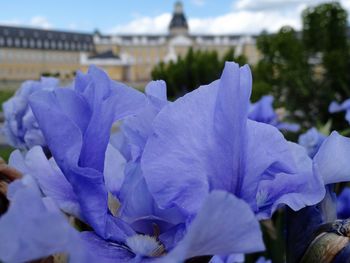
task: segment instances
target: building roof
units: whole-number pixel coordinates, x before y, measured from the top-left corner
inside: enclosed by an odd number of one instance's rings
[[[89,56],[89,59],[120,59],[120,57],[118,55],[114,54],[112,50],[108,50],[108,51],[96,54],[96,55]]]
[[[175,3],[174,13],[169,25],[169,29],[180,28],[184,28],[188,29],[187,19],[186,18],[184,14],[183,9],[182,3],[178,1],[178,2]]]
[[[15,48],[19,48],[49,50],[79,51],[91,51],[94,47],[93,42],[93,38],[92,34],[80,33],[61,31],[46,30],[34,28],[19,27],[5,26],[0,26],[0,47]]]

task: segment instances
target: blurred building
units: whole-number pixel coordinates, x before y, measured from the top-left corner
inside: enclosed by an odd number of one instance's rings
[[[0,80],[15,80],[36,79],[42,75],[54,75],[63,78],[72,78],[75,72],[80,66],[80,58],[82,54],[90,54],[94,49],[93,38],[91,34],[86,34],[36,29],[2,26],[0,26]]]
[[[177,60],[178,56],[184,56],[190,48],[197,50],[217,51],[220,56],[224,55],[231,47],[235,48],[236,55],[245,55],[251,65],[258,61],[259,55],[255,45],[255,37],[246,35],[220,35],[190,34],[188,25],[181,2],[176,2],[174,8],[173,15],[169,25],[167,34],[157,35],[136,35],[102,35],[97,31],[92,34],[85,34],[68,32],[0,26],[0,80],[16,80],[35,79],[42,75],[56,75],[61,78],[71,79],[77,69],[86,70],[90,64],[94,64],[104,68],[113,79],[136,83],[142,83],[150,80],[153,67],[161,61],[166,62]]]
[[[96,31],[93,37],[97,54],[103,54],[106,52],[117,54],[120,59],[119,64],[123,69],[123,73],[118,74],[127,78],[123,80],[135,82],[140,81],[148,81],[152,70],[155,65],[162,61],[164,62],[175,61],[178,56],[184,56],[191,47],[195,50],[217,51],[219,56],[223,56],[231,47],[235,48],[235,52],[238,56],[242,54],[247,57],[249,64],[255,65],[260,57],[255,44],[255,37],[246,35],[220,35],[198,34],[190,34],[187,21],[181,2],[176,2],[175,4],[172,18],[168,27],[168,34],[160,35],[102,35]],[[94,62],[88,59],[82,64],[91,64]],[[104,66],[103,61],[99,61],[101,66]],[[107,64],[106,67],[111,67]]]

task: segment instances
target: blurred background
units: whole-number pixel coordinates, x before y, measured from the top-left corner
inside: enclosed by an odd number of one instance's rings
[[[59,78],[64,85],[72,81],[77,70],[85,71],[93,64],[103,68],[112,79],[123,82],[142,90],[148,81],[155,79],[164,79],[168,86],[168,96],[172,100],[219,77],[225,61],[233,60],[241,64],[247,63],[252,67],[254,81],[252,103],[267,94],[275,96],[274,106],[281,109],[288,120],[299,123],[302,127],[300,133],[313,126],[319,127],[327,123],[332,128],[345,131],[348,126],[342,113],[329,115],[328,106],[334,100],[340,102],[350,97],[350,29],[348,15],[350,8],[350,0],[334,1],[310,0],[221,0],[147,1],[143,0],[117,1],[108,0],[92,1],[73,1],[63,0],[52,3],[41,1],[0,0],[0,103],[13,95],[23,81],[48,76]]]
[[[331,1],[315,0],[187,0],[180,1],[170,0],[128,0],[101,0],[97,1],[69,0],[52,1],[42,0],[0,0],[0,104],[9,99],[25,80],[39,80],[41,76],[58,78],[62,85],[69,85],[78,70],[86,72],[90,65],[96,65],[104,69],[111,78],[142,90],[150,80],[162,79],[166,81],[170,101],[182,95],[219,78],[226,61],[235,61],[242,65],[248,63],[252,69],[253,79],[252,104],[266,95],[272,95],[274,99],[273,106],[278,117],[290,123],[300,125],[298,132],[283,132],[288,139],[297,141],[298,136],[312,127],[325,134],[334,129],[345,135],[350,136],[350,100],[348,106],[348,123],[344,118],[344,112],[329,114],[329,106],[332,101],[342,102],[350,97],[350,26],[348,16],[350,9],[350,0]],[[275,262],[284,262],[284,213],[278,211],[271,220],[262,224],[267,251],[263,255]],[[17,114],[22,117],[28,109],[24,96],[17,96],[19,109],[10,109],[12,119],[16,122]],[[0,156],[6,160],[12,150],[0,132]],[[315,130],[316,138],[307,139],[306,143],[317,147],[319,135]],[[253,262],[262,254],[247,256],[247,262]],[[5,119],[0,107],[0,131]],[[272,109],[262,113],[270,112],[274,118],[276,113]],[[281,120],[271,120],[276,124]],[[19,126],[24,122],[18,120]]]

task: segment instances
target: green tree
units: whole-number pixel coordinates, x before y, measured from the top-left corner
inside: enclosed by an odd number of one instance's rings
[[[346,11],[338,2],[334,2],[319,5],[315,7],[307,8],[303,13],[303,28],[302,35],[305,48],[310,58],[318,57],[321,63],[315,66],[321,70],[316,84],[320,93],[321,99],[327,104],[334,100],[342,101],[350,97],[350,56],[349,41],[347,35],[347,30],[348,24]],[[334,127],[338,129],[344,128],[345,122],[336,118],[337,116],[332,115]],[[328,105],[322,105],[325,107]]]
[[[263,88],[263,90],[273,94],[276,99],[276,103],[284,106],[293,114],[295,119],[309,121],[318,116],[317,106],[313,104],[305,104],[300,102],[306,101],[310,101],[314,98],[315,92],[312,88],[313,84],[311,69],[308,63],[308,59],[304,50],[303,45],[298,36],[297,32],[292,27],[284,27],[276,34],[272,35],[262,34],[257,41],[257,45],[262,54],[262,58],[254,69],[254,79],[255,83],[253,89],[253,99],[256,99],[256,88]]]
[[[347,124],[343,121],[338,121],[337,116],[328,114],[328,107],[332,100],[343,101],[350,96],[350,68],[349,43],[347,37],[347,13],[339,3],[328,3],[308,8],[303,13],[302,18],[303,30],[299,33],[288,27],[283,27],[278,33],[271,35],[264,33],[260,35],[257,41],[257,45],[263,57],[254,70],[254,80],[253,99],[257,99],[264,91],[271,93],[275,96],[277,104],[282,105],[291,112],[295,120],[301,122],[305,128],[326,122],[329,118],[333,118],[334,128],[341,129]]]
[[[184,57],[178,57],[176,62],[163,63],[158,64],[152,71],[152,79],[162,79],[166,81],[168,90],[168,96],[171,98],[175,98],[193,90],[197,88],[201,85],[207,84],[219,78],[222,70],[224,66],[224,62],[228,60],[237,62],[241,64],[245,63],[246,59],[242,56],[238,56],[236,57],[233,49],[231,49],[220,59],[216,51],[208,51],[194,50],[191,48]]]

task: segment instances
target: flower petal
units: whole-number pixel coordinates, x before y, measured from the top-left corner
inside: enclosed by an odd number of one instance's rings
[[[87,248],[91,251],[93,251],[94,255],[98,257],[99,262],[107,263],[124,262],[129,262],[135,255],[129,251],[128,251],[126,247],[115,243],[112,243],[102,239],[93,232],[83,232],[79,234],[85,243]]]
[[[325,190],[322,179],[312,170],[312,161],[308,156],[304,148],[294,143],[289,143],[289,151],[293,154],[293,158],[289,161],[294,161],[296,165],[296,170],[289,172],[285,170],[277,170],[277,173],[273,173],[273,169],[277,168],[273,166],[267,170],[268,173],[271,168],[272,172],[269,176],[262,179],[259,184],[257,197],[259,205],[259,218],[262,219],[269,218],[276,209],[283,204],[287,205],[295,211],[296,211],[304,207],[316,204],[322,200],[325,194]]]
[[[161,208],[165,208],[173,206],[178,206],[188,211],[193,212],[197,211],[202,201],[208,193],[209,187],[207,180],[206,175],[212,171],[210,164],[222,163],[219,157],[212,156],[206,157],[211,154],[210,143],[213,139],[213,131],[211,130],[218,83],[217,81],[207,86],[204,86],[188,94],[174,102],[164,107],[153,122],[154,133],[148,139],[141,161],[142,170],[150,191]]]
[[[277,115],[274,110],[272,105],[274,98],[270,95],[266,95],[268,96],[263,96],[260,100],[252,105],[251,105],[248,116],[249,119],[254,120],[259,122],[268,123],[268,124],[276,121],[277,119]]]
[[[144,179],[139,164],[129,163],[126,169],[126,173],[125,180],[122,186],[119,196],[118,196],[121,202],[120,214],[121,218],[131,224],[136,231],[152,235],[154,234],[155,223],[161,233],[168,230],[171,227],[185,221],[184,217],[178,209],[174,208],[164,209],[160,209],[149,192],[147,185]]]
[[[75,262],[85,262],[89,258],[90,254],[84,247],[78,236],[77,232],[70,226],[67,220],[61,212],[57,209],[52,209],[53,202],[48,207],[40,195],[40,192],[31,176],[25,176],[22,180],[14,182],[10,186],[11,205],[7,213],[0,218],[0,259],[6,262],[26,262],[48,256],[56,253],[65,252],[69,253],[71,257],[75,259]]]
[[[122,155],[115,147],[110,144],[108,144],[105,157],[104,172],[104,177],[107,190],[114,195],[117,196],[124,180],[124,171],[126,163],[125,159]]]
[[[152,104],[155,107],[159,110],[163,107],[168,103],[167,98],[167,93],[166,84],[163,80],[159,80],[157,81],[152,81],[146,86],[145,91],[146,94],[149,100]]]
[[[346,110],[350,108],[350,99],[348,99],[343,102],[344,103],[338,104],[337,102],[333,101],[329,106],[329,112],[332,113],[333,113]]]
[[[239,188],[242,169],[241,147],[244,141],[245,118],[247,114],[249,97],[251,89],[251,78],[249,68],[245,67],[239,69],[238,65],[233,63],[226,63],[221,79],[207,86],[203,86],[164,108],[157,117],[154,123],[155,134],[148,140],[142,160],[146,181],[158,204],[162,207],[178,206],[192,213],[196,211],[209,191],[209,183],[213,188],[224,189],[232,189]],[[231,171],[237,173],[237,177],[232,179],[231,172],[226,171]]]
[[[80,206],[76,195],[73,191],[72,187],[57,166],[53,159],[48,161],[41,147],[35,146],[27,152],[27,153],[23,159],[17,158],[18,161],[13,162],[16,153],[11,154],[9,165],[15,168],[24,174],[29,174],[38,181],[40,188],[46,196],[52,198],[63,211],[81,219]]]
[[[263,192],[257,193],[259,184],[261,180],[277,177],[279,173],[294,173],[295,171],[293,155],[291,153],[287,142],[277,128],[267,124],[249,120],[247,123],[247,137],[246,164],[244,177],[242,183],[242,189],[240,197],[250,204],[254,211],[258,211],[261,206],[269,209],[272,208],[267,204],[268,197],[274,192]],[[284,194],[280,190],[275,192],[279,194]],[[271,179],[270,183],[274,183]]]
[[[170,252],[169,257],[179,261],[197,256],[210,255],[226,255],[242,253],[250,253],[264,250],[264,246],[260,229],[259,224],[247,203],[231,194],[223,191],[212,191],[204,202],[202,207],[190,225],[186,234],[174,250]]]
[[[334,131],[322,144],[319,150],[314,158],[314,163],[315,169],[319,175],[323,178],[325,185],[333,183],[344,182],[350,181],[350,164],[349,160],[350,152],[350,139],[340,135]]]
[[[87,76],[78,75],[75,85],[75,90],[70,92],[59,90],[52,92],[37,92],[31,96],[31,106],[51,152],[58,165],[61,169],[78,197],[84,217],[100,236],[104,237],[124,240],[128,234],[134,234],[133,230],[123,222],[109,214],[107,202],[107,191],[105,186],[103,173],[105,154],[109,139],[111,127],[116,115],[116,108],[120,109],[119,116],[123,116],[128,112],[134,112],[139,105],[128,105],[122,104],[126,107],[121,109],[120,99],[130,93],[124,86],[119,89],[117,84],[111,81],[105,73],[92,67]],[[80,119],[76,112],[81,113]]]

